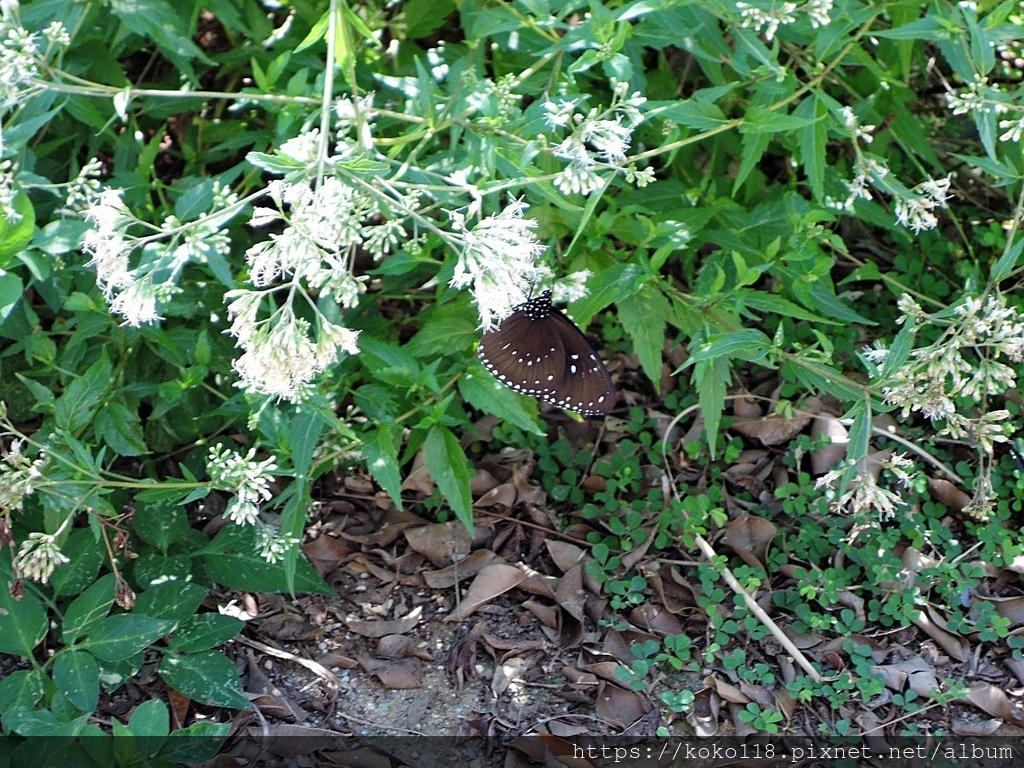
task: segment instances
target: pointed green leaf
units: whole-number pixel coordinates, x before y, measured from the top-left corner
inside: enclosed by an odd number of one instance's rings
[[[430,430],[424,445],[427,466],[433,479],[445,500],[449,503],[459,520],[472,532],[473,528],[472,498],[470,487],[472,469],[458,440],[450,430],[440,425],[436,425]]]

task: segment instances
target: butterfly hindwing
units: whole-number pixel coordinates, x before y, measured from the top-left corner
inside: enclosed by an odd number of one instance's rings
[[[480,344],[479,357],[491,373],[512,389],[587,416],[605,414],[614,407],[616,396],[610,376],[601,360],[580,329],[566,315],[551,306],[551,294],[547,291],[515,308],[512,315],[504,320],[497,329],[484,334]]]

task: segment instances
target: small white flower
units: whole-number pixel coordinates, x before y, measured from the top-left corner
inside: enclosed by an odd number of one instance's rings
[[[1014,120],[1007,120],[999,121],[999,128],[1006,131],[999,137],[1001,141],[1014,143],[1019,142],[1024,134],[1024,116]]]
[[[270,482],[273,474],[277,469],[276,458],[271,456],[262,461],[255,461],[256,449],[252,447],[244,457],[235,451],[218,444],[210,449],[207,461],[207,472],[214,487],[236,493],[235,497],[229,503],[224,514],[231,521],[240,525],[249,525],[257,523],[260,503],[271,499]]]
[[[481,320],[481,328],[491,329],[512,313],[513,307],[525,300],[527,288],[538,274],[534,263],[547,247],[538,242],[533,232],[538,222],[523,217],[526,206],[518,201],[513,201],[499,214],[486,217],[471,229],[467,228],[463,216],[457,211],[450,212],[454,239],[462,245],[462,251],[450,284],[455,289],[470,286]]]

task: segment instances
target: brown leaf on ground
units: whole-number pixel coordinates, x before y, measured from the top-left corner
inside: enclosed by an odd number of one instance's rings
[[[1016,627],[1024,624],[1024,596],[1004,597],[994,597],[975,594],[971,596],[972,612],[974,604],[981,602],[990,603],[994,608],[996,613],[1002,617],[1010,620],[1011,626]]]
[[[647,535],[642,543],[633,550],[622,555],[621,558],[622,567],[626,570],[631,570],[645,557],[647,552],[654,541],[658,533],[658,526],[652,525]]]
[[[647,710],[649,703],[638,693],[603,681],[598,693],[595,709],[598,717],[619,727],[624,727],[643,716]]]
[[[385,687],[393,689],[415,689],[421,687],[422,674],[418,671],[419,665],[413,666],[411,660],[403,663],[387,660],[378,659],[363,655],[358,655],[357,660],[366,672],[378,678]]]
[[[558,581],[555,596],[557,604],[578,621],[582,623],[584,619],[584,609],[586,598],[586,594],[583,588],[583,567],[581,562],[569,570]]]
[[[737,417],[732,424],[731,429],[747,437],[758,440],[762,445],[769,446],[781,445],[790,441],[804,430],[811,421],[811,416],[800,413],[788,419],[782,416],[764,416],[752,418]]]
[[[353,551],[348,545],[333,536],[321,535],[305,544],[300,548],[320,576],[324,576],[337,568]]]
[[[573,758],[574,753],[579,754],[576,744],[551,735],[541,735],[533,736],[520,736],[512,742],[511,747],[525,754],[536,762],[547,764],[548,757],[554,758],[558,766],[572,766],[576,768],[590,768],[593,764],[588,761],[581,761],[577,758]]]
[[[746,515],[731,522],[725,530],[720,540],[737,554],[749,565],[756,568],[763,567],[768,546],[778,533],[778,529],[770,522],[762,518],[751,515]]]
[[[820,476],[826,473],[846,458],[849,439],[848,431],[837,417],[822,412],[812,423],[811,434],[816,443],[823,437],[828,438],[829,442],[823,445],[817,450],[812,452],[810,456],[812,475]]]
[[[260,726],[249,727],[244,730],[249,738],[263,745],[266,751],[278,757],[289,759],[311,754],[317,751],[337,745],[338,732],[327,729],[291,724],[264,724]]]
[[[474,576],[491,563],[500,559],[493,551],[486,549],[480,549],[472,552],[464,559],[445,568],[439,570],[422,572],[423,579],[428,586],[434,589],[447,589],[462,581],[465,581]]]
[[[975,738],[982,737],[994,736],[1003,724],[1003,720],[999,719],[991,719],[979,722],[956,719],[952,721],[951,730],[956,736],[973,737]]]
[[[378,643],[378,653],[387,658],[396,659],[406,657],[413,657],[428,662],[433,662],[433,656],[418,646],[413,639],[405,635],[388,635],[381,638]]]
[[[705,685],[712,687],[720,699],[729,703],[733,703],[745,705],[751,701],[749,697],[743,693],[740,689],[725,681],[715,675],[712,675],[704,680]]]
[[[882,676],[885,686],[891,690],[902,693],[906,687],[923,697],[932,697],[939,688],[939,682],[934,669],[921,657],[917,656],[888,665],[873,666],[872,671]]]
[[[538,619],[542,625],[550,628],[554,630],[558,630],[558,610],[553,606],[542,603],[532,600],[526,600],[520,606]]]
[[[940,646],[944,651],[958,661],[963,661],[970,657],[971,651],[970,645],[967,639],[955,635],[939,626],[931,620],[926,611],[918,611],[912,618],[913,623]]]
[[[425,525],[404,530],[403,534],[412,549],[423,555],[438,568],[445,568],[457,559],[462,559],[470,553],[473,540],[460,521],[450,521],[450,522]]]
[[[331,669],[335,668],[342,669],[353,669],[359,664],[353,659],[338,653],[326,653],[316,659],[316,662],[326,668]]]
[[[966,700],[988,714],[1006,721],[1010,722],[1019,727],[1024,727],[1024,713],[1018,704],[1011,703],[1004,691],[992,685],[986,684],[968,689]]]
[[[396,764],[388,755],[370,746],[359,746],[348,750],[330,750],[323,753],[325,760],[323,764],[328,763],[346,768],[394,768]]]
[[[633,610],[630,614],[630,620],[636,625],[662,636],[672,636],[684,634],[685,630],[682,624],[675,615],[651,603],[644,603]]]
[[[672,613],[677,614],[696,608],[697,604],[696,596],[691,585],[685,580],[674,566],[662,565],[655,571],[646,570],[644,574],[648,582],[656,591],[663,606]]]
[[[304,617],[289,613],[281,613],[256,622],[261,633],[268,637],[287,642],[305,641],[318,639],[323,636],[323,628],[313,625],[306,621]]]
[[[491,691],[496,697],[500,697],[512,683],[523,678],[523,674],[530,665],[528,660],[522,657],[512,657],[495,666],[495,670],[491,682]]]
[[[394,634],[403,634],[411,630],[418,624],[422,617],[422,607],[416,607],[407,616],[396,620],[371,620],[347,619],[345,623],[349,630],[364,637],[379,638]]]
[[[959,514],[969,503],[972,497],[947,479],[929,477],[927,481],[928,490],[933,499],[946,506],[949,511]]]
[[[461,621],[473,613],[483,605],[500,595],[516,587],[525,578],[525,574],[519,569],[503,563],[492,563],[481,570],[463,598],[461,604],[444,619],[447,622]]]
[[[392,543],[400,537],[405,528],[425,526],[428,521],[416,515],[407,509],[388,508],[383,515],[368,517],[363,525],[337,531],[337,535],[346,540],[368,547],[386,547]]]
[[[577,545],[567,542],[554,539],[545,539],[545,545],[547,550],[553,561],[560,571],[564,573],[579,563],[582,562],[586,555],[585,551]]]

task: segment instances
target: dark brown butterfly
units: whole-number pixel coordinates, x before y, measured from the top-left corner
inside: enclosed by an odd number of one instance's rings
[[[585,416],[604,415],[614,407],[617,396],[607,369],[580,329],[564,314],[552,306],[550,290],[515,307],[513,313],[500,324],[498,328],[483,335],[478,352],[480,359],[490,372],[511,389]]]

